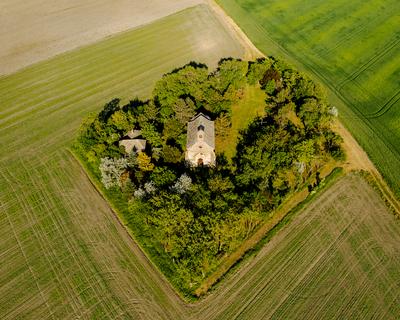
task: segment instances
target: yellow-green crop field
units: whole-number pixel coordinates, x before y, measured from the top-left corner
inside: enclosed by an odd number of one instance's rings
[[[108,206],[91,185],[79,165],[67,150],[71,144],[83,118],[90,112],[99,110],[113,97],[134,98],[136,94],[144,98],[151,92],[153,84],[164,73],[193,60],[200,61],[214,66],[221,57],[242,55],[243,49],[206,6],[199,6],[181,12],[144,27],[111,38],[94,45],[66,54],[28,68],[11,76],[0,78],[0,315],[1,319],[29,318],[34,319],[93,318],[123,319],[150,318],[178,319],[182,317],[181,304],[162,278],[146,260],[116,220]]]
[[[247,258],[239,268],[229,274],[212,293],[196,304],[188,305],[181,301],[171,287],[131,238],[68,150],[83,118],[91,111],[97,111],[113,97],[129,98],[136,95],[145,97],[161,74],[192,60],[214,64],[223,56],[242,56],[243,50],[229,32],[206,6],[197,6],[151,24],[33,66],[0,80],[0,319],[243,319],[284,318],[288,319],[357,318],[398,319],[400,315],[400,268],[399,261],[400,225],[375,192],[363,179],[357,176],[342,178],[299,212],[292,215],[292,221],[255,255]]]
[[[266,54],[282,56],[324,83],[329,90],[331,102],[339,108],[341,119],[367,152],[399,197],[400,195],[400,2],[396,0],[349,1],[345,0],[326,1],[318,0],[303,1],[299,0],[267,0],[263,1],[253,0],[217,0],[227,12],[239,24],[256,46]]]

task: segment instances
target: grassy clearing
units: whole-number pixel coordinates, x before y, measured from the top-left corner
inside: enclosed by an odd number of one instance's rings
[[[231,158],[235,155],[237,142],[240,130],[245,129],[252,120],[257,116],[262,116],[264,113],[266,95],[265,92],[258,87],[250,86],[246,86],[243,93],[243,96],[240,101],[236,104],[232,106],[232,126],[228,136],[224,141],[220,149],[225,152],[228,158]]]
[[[400,69],[399,14],[400,4],[397,0],[351,1],[340,0],[323,2],[315,0],[305,2],[298,0],[273,1],[235,0],[217,0],[223,7],[238,23],[258,48],[267,54],[281,55],[301,68],[311,73],[325,84],[329,89],[332,103],[340,109],[340,117],[366,151],[395,191],[400,197],[400,93],[399,89]]]
[[[137,94],[144,98],[152,89],[153,83],[165,72],[193,60],[214,64],[223,56],[241,56],[243,50],[205,5],[178,13],[142,28],[127,32],[99,43],[36,65],[10,76],[0,78],[0,254],[0,318],[61,319],[66,318],[119,319],[178,319],[185,318],[188,313],[170,287],[134,244],[111,212],[108,205],[95,190],[76,161],[67,150],[83,118],[91,111],[98,111],[105,102],[116,96],[124,98]]]
[[[310,202],[291,218],[291,223],[277,233],[268,244],[234,273],[230,275],[223,285],[205,300],[198,313],[203,318],[234,319],[367,319],[373,317],[385,319],[398,319],[400,310],[398,302],[400,298],[400,261],[396,258],[400,253],[400,223],[388,211],[381,199],[369,184],[361,177],[353,174],[342,178]]]

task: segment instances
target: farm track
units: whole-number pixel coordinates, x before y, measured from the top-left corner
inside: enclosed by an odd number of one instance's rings
[[[147,44],[163,59],[146,61],[148,71],[140,70],[140,61],[130,60],[128,69],[113,59],[109,69],[100,62],[97,67],[118,76],[130,71],[131,83],[126,73],[120,87],[109,74],[100,79],[114,88],[105,92],[89,74],[94,67],[87,63],[70,74],[67,87],[60,79],[50,83],[45,80],[53,74],[51,66],[64,65],[64,56],[45,63],[47,72],[31,72],[30,68],[7,78],[0,79],[0,93],[18,97],[17,90],[24,97],[18,103],[0,104],[0,111],[5,113],[8,106],[25,112],[1,124],[0,192],[0,208],[5,214],[0,214],[0,257],[5,264],[0,265],[0,318],[5,319],[23,318],[42,319],[108,318],[117,319],[194,319],[319,318],[323,315],[339,318],[367,318],[396,319],[399,314],[400,288],[399,247],[400,227],[375,193],[360,176],[350,175],[343,178],[304,209],[256,255],[248,259],[219,286],[199,303],[185,305],[128,235],[107,204],[93,187],[80,166],[67,150],[83,116],[114,96],[131,97],[133,91],[143,96],[149,93],[154,80],[173,67],[193,59],[212,63],[222,55],[243,55],[245,51],[235,43],[231,27],[224,27],[209,9],[203,6],[189,10],[147,27],[156,30],[172,29],[160,39],[150,39],[158,44],[145,43],[135,51],[121,40],[121,47],[136,54],[148,51]],[[92,81],[95,89],[86,96],[73,89]],[[200,44],[211,36],[221,45],[206,50]],[[188,23],[194,29],[176,30],[177,23],[167,23],[170,19]],[[29,96],[36,97],[38,92],[44,96],[43,106],[38,98],[34,107],[29,105]],[[208,30],[195,39],[187,31],[197,34],[198,27]],[[50,91],[57,92],[58,99],[49,104]],[[78,65],[82,60],[68,58],[69,63]],[[25,83],[13,92],[13,83]],[[371,301],[368,296],[381,297]],[[85,51],[86,60],[91,54]],[[169,47],[173,38],[174,48]],[[94,46],[93,55],[99,49]]]
[[[380,109],[375,112],[374,113],[365,115],[366,118],[371,119],[381,117],[385,114],[395,105],[399,102],[400,98],[400,90],[398,90]]]

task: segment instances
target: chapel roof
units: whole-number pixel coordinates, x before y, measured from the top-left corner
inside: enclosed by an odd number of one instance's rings
[[[215,149],[215,133],[214,122],[208,116],[203,114],[204,113],[199,113],[188,122],[187,139],[187,148],[189,148],[195,144],[198,140],[198,134],[199,130],[204,131],[204,137],[203,141],[214,149]]]

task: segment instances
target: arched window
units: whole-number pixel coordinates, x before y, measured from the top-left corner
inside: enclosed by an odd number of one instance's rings
[[[201,125],[199,126],[198,127],[198,131],[204,131],[205,129],[206,128],[202,125]]]

